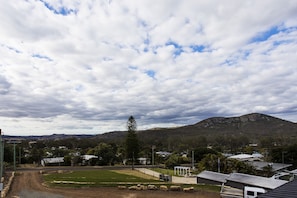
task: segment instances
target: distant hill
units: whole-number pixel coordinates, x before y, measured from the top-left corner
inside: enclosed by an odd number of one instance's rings
[[[194,130],[195,129],[201,132],[221,133],[226,134],[238,134],[240,133],[248,135],[273,135],[282,134],[293,135],[297,135],[297,124],[295,123],[284,120],[278,118],[263,114],[255,113],[251,113],[253,114],[249,114],[237,117],[226,117],[228,118],[221,117],[217,117],[206,119],[193,125],[184,127],[190,130]]]
[[[229,135],[244,135],[252,137],[269,136],[275,136],[279,135],[284,136],[297,137],[297,124],[292,122],[281,119],[267,115],[258,113],[253,113],[249,114],[236,117],[214,117],[203,120],[195,124],[180,127],[172,128],[156,128],[147,130],[139,131],[138,132],[139,139],[145,142],[158,142],[167,141],[170,139],[196,139],[202,136]],[[122,132],[113,132],[97,135],[97,138],[107,140],[117,140],[125,138],[125,132],[121,131]]]
[[[90,135],[80,134],[76,135],[60,134],[51,134],[53,135],[30,136],[16,136],[4,135],[3,138],[6,139],[12,139],[29,140],[43,140],[47,139],[52,140],[59,140],[67,138],[75,138],[79,139],[84,138],[91,138],[95,136],[96,135]]]
[[[184,139],[185,141],[191,140],[193,141],[202,136],[209,137],[220,135],[226,136],[231,135],[245,135],[251,137],[272,136],[276,136],[297,137],[297,124],[292,122],[267,115],[258,113],[253,113],[251,114],[244,115],[237,117],[214,117],[203,120],[195,124],[180,127],[170,128],[155,128],[147,130],[142,130],[137,132],[140,140],[145,143],[151,144],[171,141],[178,141]],[[115,131],[102,134],[94,135],[76,135],[56,134],[45,136],[3,136],[7,139],[13,138],[33,140],[42,139],[52,139],[56,140],[68,138],[76,138],[80,139],[85,138],[97,139],[99,141],[105,141],[122,142],[126,135],[126,131]]]

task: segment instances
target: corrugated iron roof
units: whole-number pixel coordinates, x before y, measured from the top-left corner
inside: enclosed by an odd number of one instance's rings
[[[297,180],[292,180],[294,181],[288,182],[288,183],[281,186],[264,194],[258,196],[258,198],[297,198]]]
[[[251,161],[253,162],[248,162],[248,163],[256,168],[256,170],[263,170],[264,167],[271,166],[273,172],[279,171],[280,170],[285,169],[292,166],[292,164],[288,164],[276,163],[265,162],[257,161]]]
[[[229,181],[231,181],[253,186],[262,187],[268,189],[274,189],[278,187],[287,183],[287,181],[274,179],[273,178],[269,178],[257,176],[244,174],[240,173],[233,173],[227,178],[225,178]]]
[[[221,173],[209,171],[205,171],[201,172],[201,173],[197,175],[197,177],[210,180],[223,183],[224,182],[225,182],[227,177],[230,177],[228,176],[230,175]]]

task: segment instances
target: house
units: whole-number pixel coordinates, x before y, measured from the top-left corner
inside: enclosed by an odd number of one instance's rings
[[[227,157],[230,159],[237,159],[237,160],[246,162],[247,161],[262,161],[263,155],[256,153],[255,153],[251,155],[249,154],[240,154]]]
[[[254,167],[257,171],[262,171],[266,168],[264,167],[271,167],[271,172],[277,172],[285,170],[293,165],[291,164],[274,163],[269,162],[257,161],[250,161],[247,163]]]
[[[81,164],[80,162],[76,162],[79,164],[82,165],[95,165],[96,162],[91,159],[98,159],[98,156],[92,155],[84,155],[78,156],[80,155],[75,156],[75,154],[73,158],[72,158],[72,164],[74,164],[74,160],[73,159],[78,158],[76,157],[80,157],[81,161]]]
[[[221,185],[221,189],[220,193],[221,197],[225,198],[236,197],[242,197],[246,194],[252,193],[252,194],[256,195],[270,191],[275,189],[287,183],[287,181],[264,177],[239,173],[224,174],[210,171],[204,171],[197,175],[197,184],[206,184]],[[289,197],[287,196],[279,196],[282,197]],[[251,196],[254,197],[256,196]]]
[[[233,173],[228,177],[227,176],[226,181],[224,185],[230,186],[234,188],[241,189],[243,190],[245,186],[256,187],[262,188],[266,190],[271,190],[276,188],[287,183],[287,181],[270,178],[263,177],[259,176],[245,174],[239,173]]]
[[[156,154],[164,158],[170,156],[172,153],[164,151],[159,151],[157,152],[156,153]]]
[[[294,180],[276,188],[263,194],[258,196],[258,198],[297,198],[297,181],[296,179]]]
[[[138,161],[141,165],[145,165],[150,164],[150,159],[148,158],[141,157],[137,159]]]
[[[225,174],[216,172],[208,171],[203,171],[197,175],[197,183],[200,184],[207,184],[218,185],[222,185],[225,181],[226,183],[226,178],[229,177],[229,174]]]
[[[83,155],[81,156],[82,160],[89,161],[89,160],[94,158],[98,158],[98,156],[92,155]]]
[[[59,164],[64,162],[64,157],[56,157],[54,158],[45,158],[41,160],[41,164],[42,166],[51,165],[61,165]]]

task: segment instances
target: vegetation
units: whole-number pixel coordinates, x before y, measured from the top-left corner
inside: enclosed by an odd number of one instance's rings
[[[135,159],[138,159],[139,149],[139,144],[136,132],[137,128],[137,124],[136,121],[133,116],[130,116],[127,122],[127,129],[126,144],[126,158],[133,164],[135,163]]]
[[[153,178],[148,177],[148,176],[137,171],[118,170],[114,171],[108,170],[93,170],[89,171],[79,171],[60,173],[53,173],[44,175],[44,178],[47,184],[52,186],[75,187],[103,187],[107,186],[109,187],[121,185],[125,185],[146,184],[154,184],[158,186],[163,185],[169,186],[172,184],[161,182]],[[195,185],[195,190],[199,190],[216,192],[220,192],[220,187],[211,185]],[[188,185],[186,184],[181,187],[188,187],[194,185]],[[165,169],[156,169],[162,173]]]
[[[225,173],[237,172],[249,174],[254,174],[257,172],[256,171],[253,167],[248,164],[238,160],[234,159],[229,159],[226,157],[220,154],[208,154],[199,162],[198,167],[198,168],[200,171],[204,170],[215,171]]]
[[[148,179],[141,177],[135,176],[131,174],[124,174],[117,172],[109,170],[88,170],[86,171],[77,171],[61,173],[56,173],[48,174],[44,176],[45,181],[50,185],[56,185],[60,186],[61,185],[60,181],[64,182],[63,186],[73,186],[77,187],[84,186],[96,187],[103,186],[116,186],[120,184],[126,184],[151,183],[157,183],[157,181],[153,179]]]
[[[152,168],[151,170],[152,170],[159,173],[166,175],[174,175],[174,170],[172,169],[156,168]]]
[[[39,164],[41,159],[49,157],[64,157],[64,163],[59,165],[106,165],[110,166],[124,163],[127,159],[129,164],[140,163],[136,161],[138,157],[147,158],[147,164],[151,164],[152,156],[152,146],[154,146],[154,152],[159,151],[168,151],[173,155],[165,156],[154,155],[154,164],[160,164],[164,165],[168,168],[172,168],[177,165],[186,164],[192,164],[192,151],[194,151],[195,166],[202,170],[206,169],[213,170],[218,170],[217,163],[218,158],[220,158],[220,166],[221,172],[235,171],[240,171],[253,172],[253,170],[245,166],[239,162],[231,162],[222,156],[218,157],[221,153],[244,153],[251,154],[256,151],[264,155],[266,161],[282,163],[293,164],[293,168],[297,168],[297,128],[296,124],[261,114],[250,114],[245,116],[230,118],[210,118],[193,125],[167,129],[160,128],[142,131],[137,131],[137,123],[133,116],[130,116],[127,122],[127,131],[106,133],[101,135],[93,136],[75,136],[53,135],[53,138],[23,139],[21,144],[16,145],[16,156],[17,164],[22,163],[34,163]],[[4,161],[13,165],[13,145],[9,144],[5,144]],[[86,154],[98,157],[87,161],[81,157]],[[265,174],[270,175],[268,166]]]

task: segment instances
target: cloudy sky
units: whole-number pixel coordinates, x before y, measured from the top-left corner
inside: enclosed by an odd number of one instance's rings
[[[38,135],[58,133],[75,134],[96,134],[116,130],[125,130],[128,117],[133,114],[138,124],[138,129],[145,129],[155,127],[168,127],[192,124],[212,116],[237,116],[254,112],[264,113],[294,122],[297,120],[297,0],[198,0],[138,0],[9,0],[2,0],[0,6],[0,127],[6,135]]]

